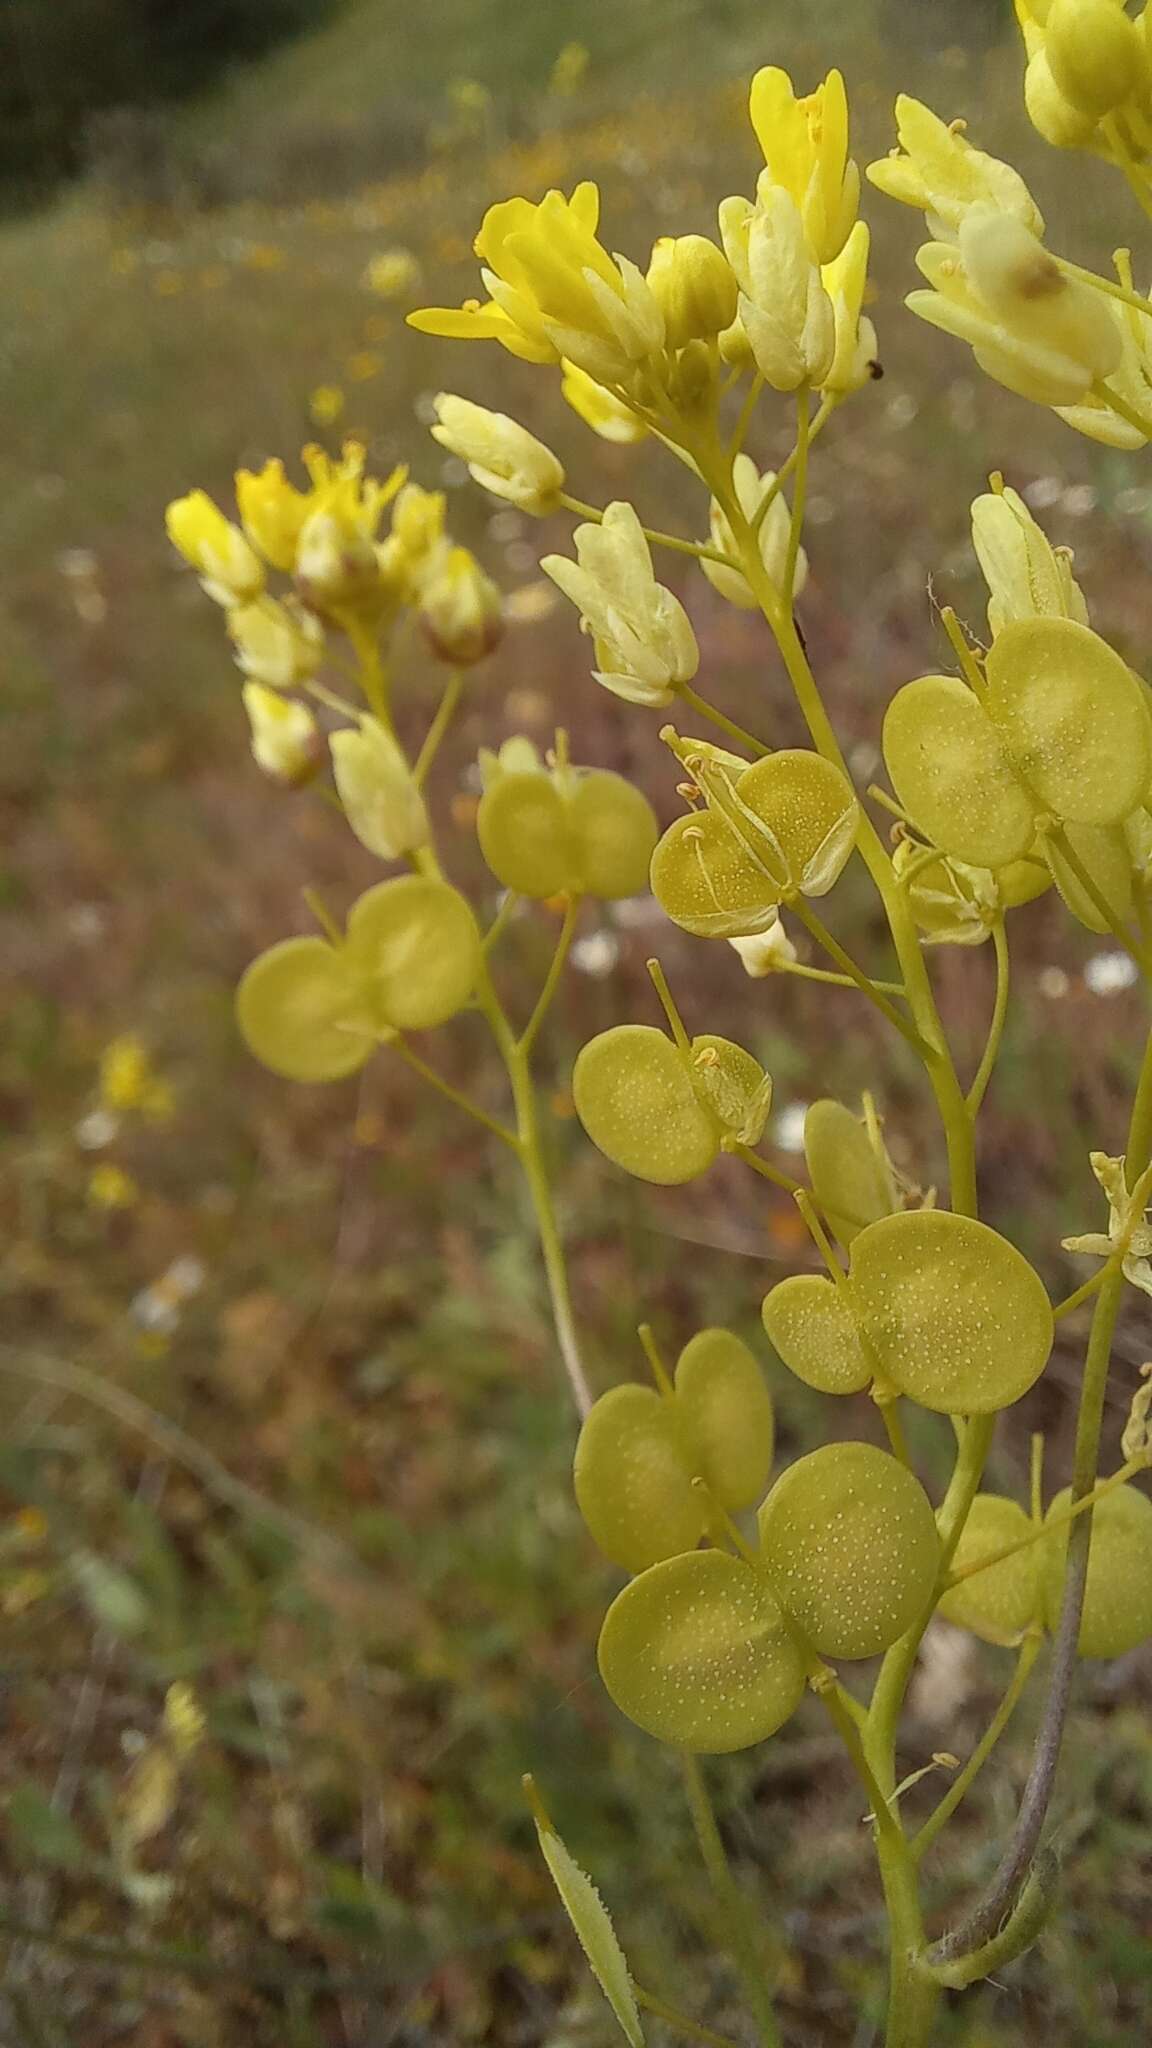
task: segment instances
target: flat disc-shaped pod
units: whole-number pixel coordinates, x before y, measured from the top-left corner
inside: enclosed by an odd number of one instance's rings
[[[623,777],[610,771],[596,770],[580,775],[568,801],[569,828],[576,862],[575,878],[569,886],[604,900],[615,900],[640,893],[648,887],[649,865],[658,836],[657,818],[644,795]]]
[[[749,1564],[711,1549],[673,1558],[641,1574],[619,1594],[606,1615],[598,1645],[599,1668],[608,1692],[622,1712],[655,1738],[696,1753],[729,1753],[768,1738],[792,1715],[804,1691],[805,1672],[766,1577]]]
[[[674,1185],[692,1180],[712,1165],[719,1151],[719,1130],[715,1118],[702,1105],[689,1073],[689,1059],[660,1029],[640,1025],[620,1025],[592,1039],[579,1054],[573,1071],[573,1094],[577,1113],[589,1137],[610,1160],[630,1174],[658,1185]]]
[[[1052,877],[1065,904],[1077,920],[1096,933],[1106,933],[1126,921],[1132,909],[1134,885],[1133,864],[1130,847],[1122,826],[1069,825],[1063,829],[1072,857],[1051,837],[1044,838],[1045,852]]]
[[[1103,1497],[1093,1510],[1088,1569],[1077,1654],[1090,1659],[1123,1656],[1152,1636],[1152,1499],[1126,1483]],[[1050,1630],[1056,1628],[1060,1610],[1069,1531],[1068,1524],[1051,1532],[1039,1547],[1043,1550],[1045,1619]],[[1067,1488],[1051,1502],[1046,1520],[1067,1509],[1072,1496]]]
[[[696,936],[720,938],[752,936],[771,928],[776,919],[781,886],[759,866],[733,828],[718,813],[703,811],[676,819],[659,840],[651,859],[650,878],[651,889],[670,920]]]
[[[872,1141],[866,1121],[835,1100],[819,1099],[807,1108],[804,1125],[804,1150],[815,1199],[842,1244],[847,1248],[862,1228],[893,1211],[894,1203],[890,1174]]]
[[[847,1395],[862,1391],[872,1379],[874,1369],[865,1352],[847,1293],[831,1279],[815,1273],[789,1276],[771,1290],[762,1303],[762,1318],[767,1335],[784,1364],[803,1382],[821,1392]]]
[[[379,1034],[370,1004],[344,953],[318,937],[296,937],[278,943],[254,960],[241,979],[236,996],[237,1018],[241,1032],[254,1055],[273,1072],[297,1081],[328,1081],[344,1077],[364,1064]]]
[[[892,701],[884,718],[882,745],[888,772],[901,803],[927,839],[962,861],[996,870],[1026,854],[1035,836],[1034,806],[1016,775],[1004,743],[978,699],[960,678],[930,674],[906,684]]]
[[[774,1421],[772,1400],[759,1363],[747,1345],[732,1332],[720,1327],[699,1331],[681,1351],[674,1375],[676,1409],[691,1443],[694,1466],[717,1499],[732,1513],[757,1504],[766,1490],[774,1450]]]
[[[1044,1370],[1053,1342],[1053,1311],[1041,1280],[1017,1249],[986,1224],[945,1211],[924,1210],[887,1216],[863,1230],[852,1246],[850,1286],[855,1313],[883,1377],[924,1407],[943,1413],[991,1413],[1020,1399]]]
[[[568,832],[568,809],[550,775],[539,770],[502,771],[481,797],[476,820],[479,842],[485,862],[502,885],[518,894],[540,900],[563,893],[573,886],[574,855]]]
[[[1030,1624],[1041,1619],[1042,1543],[1037,1542],[951,1588],[941,1597],[938,1612],[956,1626],[966,1628],[988,1643],[1010,1646],[1019,1642]],[[1029,1537],[1034,1528],[1022,1506],[1006,1497],[980,1493],[974,1499],[952,1559],[953,1571]]]
[[[679,1418],[677,1402],[641,1385],[620,1385],[596,1400],[581,1429],[574,1460],[574,1483],[578,1506],[594,1542],[607,1557],[631,1573],[639,1573],[658,1561],[695,1549],[707,1527],[707,1504],[700,1489],[692,1486],[695,1467]]]
[[[987,708],[1019,774],[1042,808],[1072,823],[1103,825],[1119,823],[1143,801],[1152,768],[1152,719],[1138,680],[1114,651],[1088,627],[1066,618],[1023,619],[1003,627],[987,656]]]
[[[861,1659],[885,1651],[913,1624],[931,1598],[939,1565],[939,1541],[933,1509],[919,1480],[892,1455],[864,1443],[836,1443],[822,1448],[791,1465],[779,1478],[759,1512],[762,1558],[778,1598],[814,1648],[832,1658]]]
[[[747,1144],[756,1144],[762,1135],[771,1106],[772,1082],[756,1059],[741,1046],[716,1034],[703,1034],[692,1039],[690,1074],[698,1095],[705,1108],[728,1133]]]
[[[445,882],[417,874],[384,881],[365,893],[352,908],[347,925],[349,958],[366,981],[381,1022],[402,1031],[432,1028],[458,1013],[473,992],[480,959],[480,940],[473,914],[464,896]]]
[[[735,795],[744,813],[751,812],[772,845],[780,850],[788,882],[806,896],[820,897],[830,890],[841,873],[855,844],[860,815],[858,801],[844,774],[832,763],[810,749],[787,749],[769,755],[745,769],[736,782]]]

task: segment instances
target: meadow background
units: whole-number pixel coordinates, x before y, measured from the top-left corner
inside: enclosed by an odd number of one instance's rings
[[[545,601],[535,561],[568,534],[486,503],[427,437],[430,397],[443,386],[515,413],[559,450],[581,497],[632,496],[658,525],[693,531],[701,509],[657,452],[612,449],[584,432],[545,372],[405,329],[408,304],[456,302],[473,288],[472,234],[491,199],[597,177],[609,244],[644,260],[656,232],[713,231],[716,201],[755,178],[745,82],[759,63],[783,62],[806,88],[835,60],[847,71],[861,161],[889,147],[894,90],[912,90],[1025,170],[1063,252],[1089,262],[1141,231],[1103,175],[1042,150],[1019,114],[1020,55],[1000,0],[535,0],[347,0],[325,24],[220,77],[194,102],[100,117],[61,184],[15,188],[0,233],[0,1506],[1,2038],[15,2048],[428,2048],[432,2043],[608,2048],[614,2024],[586,1978],[537,1857],[518,1779],[533,1769],[574,1852],[598,1876],[639,1976],[734,2034],[741,2026],[672,1762],[610,1709],[593,1670],[595,1630],[615,1582],[586,1539],[570,1497],[571,1434],[523,1199],[504,1160],[383,1056],[354,1084],[302,1090],[259,1071],[236,1039],[230,997],[250,957],[305,921],[304,884],[347,902],[376,871],[323,804],[258,777],[220,621],[164,540],[164,503],[197,483],[225,497],[234,467],[361,432],[377,465],[451,487],[450,520],[514,597],[506,642],[474,677],[436,778],[455,872],[486,890],[471,831],[476,746],[567,725],[576,757],[634,772],[669,816],[673,783],[650,717],[596,691],[571,611]],[[967,355],[904,315],[919,224],[869,192],[884,380],[846,409],[814,456],[804,629],[863,781],[875,771],[880,711],[897,683],[943,658],[929,590],[980,625],[967,506],[998,466],[1075,553],[1097,624],[1146,670],[1152,496],[1139,467],[977,379]],[[643,961],[656,943],[694,1029],[723,1028],[774,1072],[781,1141],[814,1095],[878,1089],[896,1158],[928,1183],[942,1164],[917,1077],[845,993],[746,978],[728,948],[703,948],[635,908],[589,922],[548,1038],[552,1150],[589,1358],[599,1387],[637,1372],[641,1314],[675,1347],[709,1320],[759,1337],[759,1297],[799,1248],[791,1205],[721,1167],[687,1197],[627,1185],[583,1141],[566,1092],[574,1050],[608,1021],[651,1016]],[[1084,1673],[1064,1781],[1065,1912],[1029,1957],[944,2016],[942,2043],[1128,2045],[1152,2027],[1152,1749],[1148,1654]],[[1098,1224],[1087,1146],[1118,1150],[1140,1019],[1104,948],[1044,900],[1013,925],[1017,1001],[981,1144],[988,1207],[1063,1293],[1081,1278],[1058,1238]],[[867,2048],[878,2022],[878,1921],[856,1791],[807,1708],[772,1743],[709,1769],[727,1837],[778,1957],[788,2044]],[[760,628],[675,562],[667,573],[693,611],[711,693],[787,745],[798,726]],[[907,1766],[974,1741],[1004,1655],[939,1630],[914,1693]],[[1069,1319],[1052,1370],[996,1453],[999,1484],[1020,1485],[1030,1426],[1048,1430],[1053,1488],[1064,1478],[1081,1324]],[[943,1899],[988,1871],[1025,1766],[1028,1713],[966,1811]],[[144,1040],[169,1101],[109,1125],[97,1098],[100,1055],[125,1032]],[[982,951],[941,950],[934,966],[960,1046],[978,1056],[992,984]],[[528,1003],[555,934],[545,909],[513,927],[502,972],[512,1002]],[[828,1411],[771,1365],[785,1455],[817,1442]],[[179,1680],[207,1718],[204,1741],[177,1767],[161,1710]],[[444,1069],[495,1101],[481,1031],[445,1032]],[[1135,1310],[1120,1335],[1115,1436],[1147,1345]],[[401,715],[420,731],[438,690],[433,663],[414,652]],[[366,266],[401,248],[421,280],[399,298],[371,291]],[[928,1424],[917,1452],[938,1477],[947,1446]],[[858,933],[873,912],[850,892],[836,913]],[[783,415],[756,450],[777,459],[791,442]]]

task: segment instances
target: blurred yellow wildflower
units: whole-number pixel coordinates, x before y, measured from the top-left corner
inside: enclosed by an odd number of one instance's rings
[[[247,538],[270,565],[284,572],[291,572],[294,565],[299,535],[309,508],[309,497],[287,481],[282,460],[267,461],[260,472],[239,470],[235,479],[236,495],[242,525]]]
[[[126,1171],[111,1163],[103,1163],[93,1169],[88,1182],[88,1200],[93,1207],[109,1211],[125,1210],[136,1205],[140,1198],[140,1191],[137,1183]]]
[[[395,247],[382,252],[370,260],[363,274],[363,286],[381,298],[390,299],[400,297],[417,286],[420,280],[421,268],[416,256],[407,248]]]
[[[560,96],[569,96],[576,91],[586,76],[590,62],[590,53],[586,45],[578,41],[570,41],[563,46],[553,64],[549,78],[549,90]]]
[[[830,262],[841,252],[855,219],[861,182],[856,164],[848,159],[848,110],[844,81],[839,71],[834,69],[811,95],[798,99],[787,72],[773,66],[758,70],[751,85],[750,110],[752,124],[764,155],[769,180],[789,193],[799,214],[811,253],[818,264]]]
[[[356,352],[347,359],[344,366],[345,373],[351,382],[360,383],[370,381],[380,374],[384,366],[384,358],[377,350],[365,349]]]
[[[289,690],[310,679],[317,671],[324,654],[324,633],[319,621],[299,603],[289,599],[283,602],[265,595],[251,605],[228,612],[227,626],[236,650],[236,662],[243,672],[255,681],[279,690]]]
[[[338,463],[314,445],[303,452],[313,487],[309,508],[300,532],[295,565],[296,581],[306,601],[330,610],[388,601],[374,544],[382,512],[403,484],[407,471],[398,466],[384,482],[364,478],[366,452],[361,443],[346,441]]]
[[[264,569],[244,533],[225,516],[203,490],[195,490],[167,506],[166,527],[170,541],[198,572],[204,590],[216,602],[230,607],[245,603],[259,595],[264,585]]]
[[[315,717],[307,706],[259,682],[249,682],[243,688],[242,697],[250,722],[252,755],[260,769],[272,779],[296,788],[317,773],[323,755],[322,741]]]
[[[101,1106],[111,1113],[138,1111],[152,1121],[164,1121],[171,1115],[173,1104],[170,1086],[157,1072],[142,1039],[128,1032],[111,1041],[102,1054],[99,1067],[98,1088]]]
[[[441,658],[458,666],[470,666],[490,655],[503,635],[503,603],[500,591],[466,547],[449,548],[435,572],[425,580],[420,599],[420,621],[430,645]]]
[[[312,421],[319,426],[333,425],[341,416],[345,407],[345,395],[339,387],[331,385],[322,385],[315,388],[309,399],[308,409]]]
[[[165,1731],[178,1754],[183,1757],[191,1755],[201,1744],[206,1732],[206,1718],[192,1687],[184,1681],[177,1681],[169,1686],[165,1698],[163,1721]]]

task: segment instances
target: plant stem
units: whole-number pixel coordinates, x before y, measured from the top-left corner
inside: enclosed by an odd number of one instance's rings
[[[1107,1269],[1106,1265],[1101,1267],[1063,1300],[1053,1308],[1053,1320],[1060,1320],[1073,1312],[1097,1293],[1104,1279]]]
[[[844,988],[854,988],[859,985],[851,976],[830,970],[817,968],[802,962],[782,961],[773,967],[772,971]],[[871,987],[889,995],[904,996],[906,992],[902,983],[897,983],[876,979],[871,981]]]
[[[530,1053],[556,993],[568,956],[579,915],[581,900],[579,896],[571,896],[566,903],[563,920],[551,961],[535,1007],[519,1041],[519,1049],[525,1056]]]
[[[912,1840],[911,1853],[918,1863],[966,1795],[975,1779],[1003,1734],[1022,1696],[1043,1641],[1039,1630],[1026,1636],[1019,1651],[1012,1678],[985,1732],[963,1768],[954,1779],[947,1792]]]
[[[966,1098],[969,1117],[974,1120],[981,1106],[998,1057],[1007,1013],[1010,981],[1009,952],[1004,920],[999,916],[992,928],[996,962],[996,988],[993,1012],[988,1038],[980,1064]]]
[[[707,2044],[707,2048],[739,2048],[736,2043],[681,2013],[657,1995],[643,1988],[633,1980],[632,1988],[637,2004],[675,2031],[694,2041]]]
[[[718,549],[645,526],[641,529],[650,543],[690,556],[698,560],[706,560],[737,571],[740,564]],[[570,512],[598,524],[603,523],[604,511],[565,492],[560,494],[560,503]]]
[[[347,633],[358,663],[358,679],[371,712],[390,734],[392,727],[388,703],[388,684],[377,632],[371,627],[354,618],[347,621]]]
[[[436,712],[431,722],[413,768],[413,778],[418,786],[423,786],[439,748],[455,714],[465,680],[464,670],[455,670],[449,677]]]
[[[446,1099],[462,1110],[513,1149],[517,1146],[516,1134],[483,1109],[434,1070],[401,1039],[392,1041],[392,1048],[405,1062]]]
[[[766,1161],[749,1146],[738,1141],[732,1147],[733,1153],[763,1178],[793,1196],[801,1189],[801,1183],[781,1169]]]
[[[776,2021],[771,1990],[760,1955],[759,1944],[751,1921],[749,1904],[733,1876],[703,1772],[697,1757],[686,1751],[679,1752],[688,1806],[700,1852],[720,1911],[721,1928],[742,1981],[763,2048],[778,2048],[780,2037]]]
[[[677,694],[683,702],[722,731],[739,745],[748,749],[757,758],[762,758],[772,750],[700,696],[690,685],[683,684],[678,687]]]
[[[808,457],[810,434],[809,387],[805,382],[797,393],[797,436],[795,446],[795,488],[789,528],[789,535],[782,586],[786,602],[791,603],[794,590],[806,502]]]
[[[852,959],[802,897],[797,897],[788,905],[814,939],[839,965],[844,974],[900,1033],[923,1058],[929,1048],[915,1029],[880,991],[878,986]]]

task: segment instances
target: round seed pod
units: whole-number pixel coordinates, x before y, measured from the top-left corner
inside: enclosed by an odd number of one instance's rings
[[[833,1099],[819,1099],[807,1108],[804,1126],[804,1150],[815,1199],[841,1243],[847,1248],[866,1225],[892,1212],[895,1201],[890,1171],[871,1140],[867,1122]]]
[[[1134,880],[1132,856],[1123,826],[1070,825],[1064,828],[1069,845],[1078,864],[1091,881],[1104,906],[1112,911],[1115,922],[1124,923],[1132,910]],[[1107,933],[1113,928],[1098,902],[1069,862],[1061,846],[1049,837],[1044,844],[1051,875],[1065,904],[1077,920],[1096,933]]]
[[[884,719],[882,742],[885,762],[898,798],[921,831],[946,852],[967,863],[996,870],[1026,854],[1035,836],[1034,807],[1015,773],[1005,745],[978,699],[959,677],[929,675],[910,682],[896,694]]]
[[[630,1384],[615,1387],[596,1401],[582,1426],[575,1455],[574,1480],[577,1503],[594,1542],[607,1557],[631,1573],[639,1573],[660,1560],[694,1550],[707,1529],[707,1502],[692,1484],[696,1464],[679,1419],[677,1402],[643,1386]]]
[[[1078,1655],[1089,1658],[1111,1658],[1125,1655],[1152,1636],[1152,1499],[1126,1483],[1103,1497],[1093,1510],[1088,1569]],[[1048,1628],[1055,1629],[1059,1616],[1069,1532],[1068,1524],[1051,1532],[1042,1543],[1045,1615]],[[1046,1521],[1069,1506],[1072,1496],[1067,1488],[1051,1502]]]
[[[569,838],[567,808],[551,776],[541,770],[525,769],[499,772],[481,797],[476,820],[479,843],[486,864],[503,886],[514,893],[541,900],[563,893],[570,887],[575,857]]]
[[[781,884],[770,877],[754,860],[732,826],[715,812],[703,811],[678,818],[661,837],[652,856],[650,875],[651,890],[672,922],[696,936],[722,938],[753,936],[770,928],[776,919]]]
[[[759,1513],[762,1555],[776,1595],[811,1644],[823,1655],[850,1660],[885,1651],[913,1624],[931,1597],[939,1565],[939,1540],[931,1504],[919,1481],[894,1456],[866,1444],[839,1443],[825,1446],[796,1462],[778,1479]]]
[[[682,1350],[675,1371],[675,1407],[692,1449],[693,1468],[706,1480],[709,1490],[733,1514],[756,1504],[763,1496],[771,1469],[774,1445],[773,1403],[758,1362],[747,1345],[733,1333],[720,1327],[699,1331]]]
[[[236,1001],[238,1025],[252,1053],[273,1072],[297,1081],[327,1081],[342,1078],[363,1065],[378,1038],[378,1030],[369,1001],[344,955],[320,937],[297,937],[280,942],[259,956],[247,969],[238,986]]]
[[[1030,1624],[1041,1618],[1042,1543],[1036,1543],[951,1588],[941,1598],[937,1612],[957,1626],[966,1628],[986,1642],[1010,1647],[1019,1642]],[[1007,1498],[989,1494],[976,1495],[952,1559],[954,1570],[1027,1537],[1032,1531],[1031,1521],[1021,1505]]]
[[[987,709],[1019,775],[1041,807],[1068,822],[1099,826],[1121,823],[1143,800],[1152,766],[1152,724],[1140,684],[1119,656],[1088,627],[1067,618],[1041,617],[1012,622],[1000,630],[987,657]]]
[[[599,1640],[598,1659],[603,1682],[617,1707],[641,1728],[661,1741],[699,1753],[723,1753],[745,1748],[772,1735],[793,1713],[804,1691],[805,1672],[766,1577],[745,1562],[713,1549],[673,1558],[652,1567],[625,1587],[608,1610]]]
[[[614,900],[640,893],[647,888],[649,865],[659,832],[654,812],[643,794],[620,775],[597,769],[578,776],[568,802],[569,826],[575,852],[575,876],[569,887],[605,900]]]
[[[691,1080],[689,1060],[662,1031],[650,1026],[619,1025],[591,1040],[578,1055],[573,1074],[573,1094],[577,1113],[589,1137],[610,1160],[627,1172],[657,1185],[675,1185],[691,1180],[709,1168],[719,1152],[720,1131],[715,1118],[703,1105]]]
[[[868,1226],[852,1244],[850,1292],[856,1315],[883,1377],[920,1404],[941,1413],[990,1413],[1015,1402],[1033,1385],[1047,1362],[1054,1335],[1052,1309],[1042,1282],[1026,1260],[1007,1240],[981,1222],[945,1211],[924,1210],[893,1215]]]
[[[1078,112],[1056,85],[1046,51],[1041,47],[1035,50],[1028,63],[1025,75],[1024,96],[1027,113],[1038,133],[1053,147],[1068,149],[1084,148],[1091,142],[1097,124],[1095,120]]]
[[[473,991],[480,958],[480,941],[473,913],[465,898],[447,883],[419,874],[384,881],[365,893],[352,908],[347,925],[347,953],[356,973],[363,977],[382,1023],[398,1030],[421,1030],[443,1023],[465,1005]]]
[[[771,1103],[772,1082],[754,1057],[737,1044],[715,1034],[702,1034],[691,1041],[690,1077],[702,1106],[716,1119],[721,1135],[730,1134],[749,1144],[756,1144],[763,1133]]]
[[[873,1367],[861,1344],[859,1332],[846,1293],[829,1278],[814,1274],[788,1276],[769,1292],[762,1303],[762,1318],[766,1333],[784,1364],[803,1382],[821,1392],[846,1395],[862,1391],[873,1377]]]
[[[859,823],[859,805],[850,784],[837,766],[808,749],[786,749],[769,755],[745,769],[736,781],[736,792],[749,842],[759,851],[759,836],[747,815],[751,811],[773,853],[782,861],[786,882],[807,896],[822,896],[832,888],[852,852]]]

